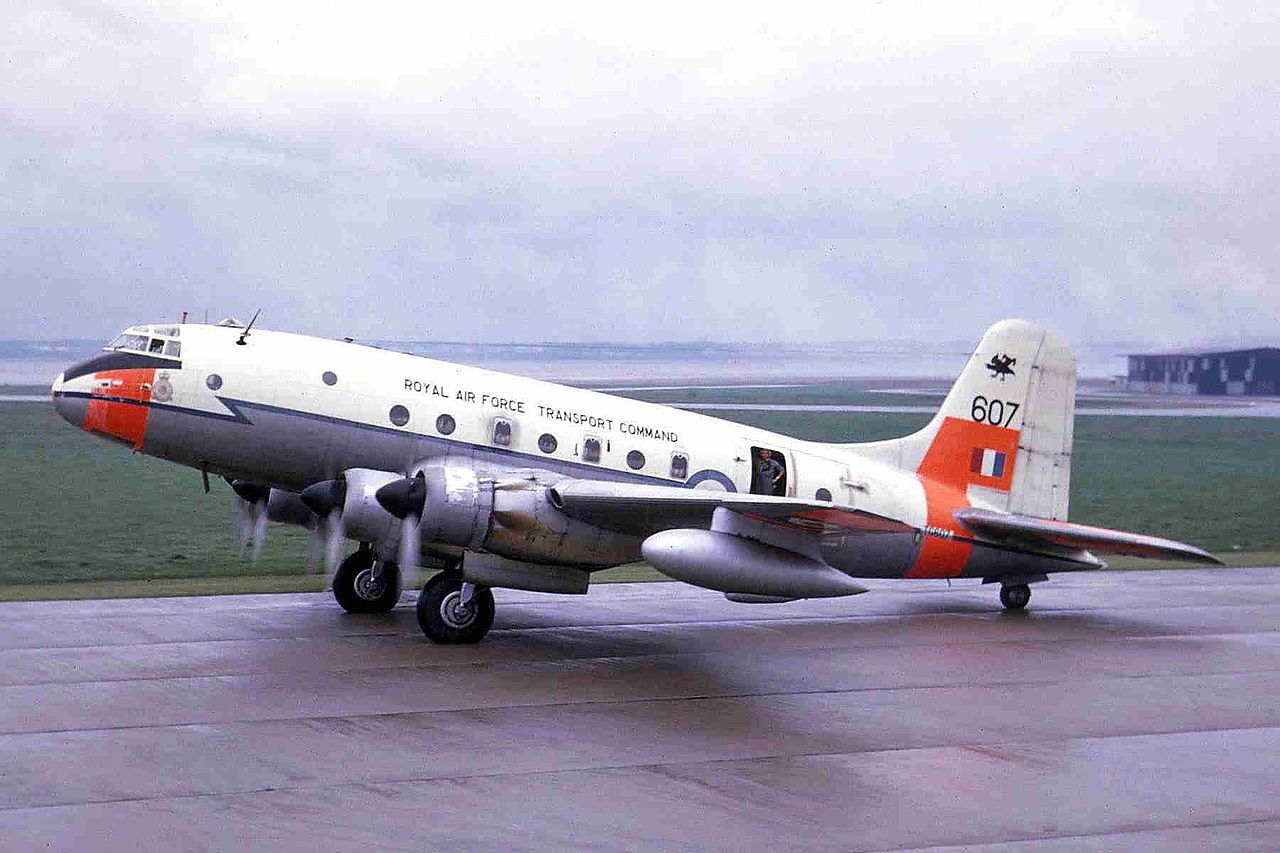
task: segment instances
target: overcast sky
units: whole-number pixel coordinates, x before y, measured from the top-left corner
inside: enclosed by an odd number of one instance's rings
[[[910,338],[969,338],[1006,315],[1045,321],[1078,342],[1117,339],[1174,344],[1239,337],[1280,339],[1280,180],[1280,7],[1270,3],[915,2],[893,3],[571,4],[224,2],[18,1],[0,9],[0,277],[1,337],[108,337],[130,322],[262,312],[263,326],[320,334],[403,339],[613,341]]]

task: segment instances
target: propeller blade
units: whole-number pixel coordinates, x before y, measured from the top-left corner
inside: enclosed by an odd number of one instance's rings
[[[234,517],[233,521],[236,538],[242,555],[250,543],[253,531],[252,512],[252,505],[238,496],[234,498]]]
[[[421,519],[415,515],[410,515],[403,520],[401,524],[398,560],[402,589],[419,589],[421,580],[419,568],[421,545]]]
[[[243,479],[227,480],[236,497],[236,528],[242,554],[247,549],[251,548],[250,557],[253,562],[257,562],[265,545],[268,516],[267,507],[271,492],[270,487]]]
[[[268,519],[267,503],[265,499],[257,503],[251,505],[253,516],[251,561],[256,564],[260,558],[267,539]]]
[[[327,580],[325,588],[331,588],[333,580],[341,561],[343,544],[345,539],[345,534],[340,506],[330,512],[325,522],[324,559],[324,566]]]

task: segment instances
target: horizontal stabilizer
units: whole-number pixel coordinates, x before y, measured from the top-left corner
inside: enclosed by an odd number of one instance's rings
[[[974,508],[965,508],[955,511],[955,519],[975,534],[997,540],[1016,540],[1020,542],[1150,558],[1162,558],[1221,565],[1221,560],[1195,546],[1157,537],[1059,521],[1009,514]]]
[[[640,485],[583,480],[572,480],[559,483],[550,489],[549,496],[553,505],[569,517],[607,529],[630,535],[645,536],[669,529],[710,527],[715,509],[723,508],[749,518],[813,533],[838,532],[873,533],[910,533],[914,528],[904,523],[845,505],[802,499],[674,487]]]

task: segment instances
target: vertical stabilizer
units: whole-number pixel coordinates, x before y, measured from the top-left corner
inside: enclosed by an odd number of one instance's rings
[[[917,473],[929,488],[958,492],[974,504],[1020,514],[1060,520],[1067,517],[1077,364],[1066,342],[1042,327],[1020,320],[1004,320],[987,330],[935,417],[921,431],[900,439],[851,446],[859,453]]]

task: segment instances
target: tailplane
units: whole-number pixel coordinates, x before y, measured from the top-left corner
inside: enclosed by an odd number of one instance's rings
[[[858,452],[915,472],[937,485],[966,492],[974,504],[1026,516],[1062,520],[1067,518],[1076,384],[1076,361],[1065,340],[1040,326],[1021,320],[1006,320],[989,327],[936,415],[924,429],[903,438],[853,446]]]

